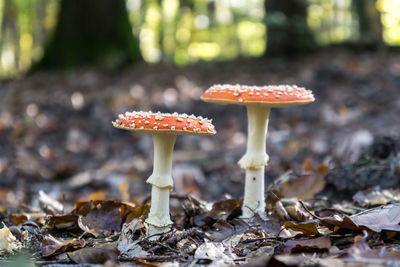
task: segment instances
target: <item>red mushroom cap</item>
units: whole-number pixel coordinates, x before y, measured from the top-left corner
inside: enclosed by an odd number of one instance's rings
[[[117,120],[112,123],[114,127],[123,129],[156,133],[157,132],[164,133],[198,135],[213,135],[217,133],[211,120],[200,116],[198,117],[192,115],[173,113],[164,113],[156,112],[158,113],[139,111],[134,111],[132,112],[128,112],[119,115]]]
[[[202,100],[208,102],[224,104],[239,104],[243,105],[252,104],[264,104],[273,107],[280,107],[294,105],[306,104],[315,101],[314,97],[311,91],[295,85],[273,85],[263,86],[233,85],[226,84],[222,85],[215,85],[209,88],[201,97]]]

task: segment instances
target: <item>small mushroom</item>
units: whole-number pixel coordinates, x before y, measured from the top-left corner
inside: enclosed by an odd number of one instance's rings
[[[174,113],[172,114],[167,113],[138,112],[134,111],[119,115],[116,121],[112,122],[113,126],[121,129],[147,132],[152,134],[154,146],[154,162],[152,175],[147,179],[147,183],[152,184],[151,203],[151,207],[146,222],[150,225],[149,230],[149,234],[160,233],[167,231],[172,224],[169,213],[169,194],[173,187],[173,181],[171,173],[173,148],[176,139],[176,135],[214,135],[216,132],[211,120],[204,118],[191,115]]]
[[[266,166],[269,158],[266,152],[266,138],[270,109],[273,107],[280,107],[306,104],[314,101],[314,97],[311,91],[301,87],[285,85],[255,86],[239,85],[215,85],[208,89],[201,97],[202,101],[221,104],[234,104],[245,105],[247,109],[248,119],[248,131],[247,150],[244,156],[240,159],[238,163],[240,167],[246,170],[244,199],[242,210],[242,216],[247,219],[256,213],[263,215],[265,211],[264,186],[264,166]]]

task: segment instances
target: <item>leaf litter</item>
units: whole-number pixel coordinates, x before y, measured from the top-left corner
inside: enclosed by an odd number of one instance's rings
[[[235,64],[214,63],[182,68],[138,65],[117,74],[88,69],[76,74],[41,73],[13,81],[1,82],[4,88],[0,109],[0,170],[0,219],[3,223],[0,242],[0,264],[9,261],[13,255],[25,250],[39,265],[62,264],[103,264],[107,266],[130,265],[158,266],[162,264],[190,266],[209,265],[285,266],[290,265],[350,266],[361,265],[398,266],[400,261],[398,185],[400,181],[400,160],[398,154],[398,136],[390,133],[400,133],[398,94],[400,72],[398,55],[388,58],[373,54],[355,55],[342,50],[334,57],[321,54],[299,61],[282,61],[281,65],[243,60],[239,69]],[[245,150],[246,114],[232,107],[217,107],[197,101],[199,94],[211,84],[220,82],[254,84],[297,83],[313,90],[318,98],[313,106],[296,109],[275,110],[267,147],[271,160],[266,172],[269,186],[267,194],[267,217],[241,218],[243,174],[235,164]],[[151,138],[112,130],[109,124],[116,114],[133,108],[195,113],[214,118],[219,134],[213,139],[184,137],[176,141],[176,193],[171,194],[171,216],[176,226],[169,232],[151,239],[147,235],[148,227],[144,221],[150,208],[145,179],[151,170]],[[79,90],[85,101],[81,109],[75,110],[68,100]],[[177,102],[165,102],[171,92],[178,96]],[[390,105],[393,110],[383,112],[382,107]],[[49,101],[49,93],[59,96]]]

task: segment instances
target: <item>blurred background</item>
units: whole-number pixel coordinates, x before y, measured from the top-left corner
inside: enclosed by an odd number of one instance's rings
[[[134,61],[141,57],[148,63],[166,62],[180,66],[202,61],[226,60],[242,57],[260,57],[267,53],[291,50],[298,52],[341,43],[349,43],[372,47],[400,45],[400,0],[302,0],[283,2],[276,0],[267,1],[257,0],[143,0],[91,1],[34,0],[30,1],[16,0],[0,0],[1,37],[0,46],[0,77],[12,77],[28,70],[42,59],[42,65],[57,65],[61,67],[72,67],[86,60],[90,63],[101,62],[112,67],[128,61]],[[89,50],[93,55],[97,47],[105,47],[100,54],[91,58],[82,56]],[[86,45],[90,41],[94,42],[90,48]],[[108,41],[104,35],[114,39]],[[57,61],[51,57],[60,57]],[[54,46],[58,46],[56,54]]]
[[[192,113],[214,119],[218,134],[214,137],[179,136],[175,147],[173,174],[176,194],[191,194],[206,200],[219,200],[226,194],[236,197],[242,196],[244,172],[235,164],[246,150],[247,122],[245,108],[236,106],[223,106],[204,103],[198,99],[205,90],[214,83],[271,84],[296,84],[313,90],[317,102],[305,106],[272,109],[267,149],[271,161],[266,169],[267,185],[288,172],[301,173],[303,162],[309,159],[316,164],[325,164],[331,170],[357,162],[378,140],[385,140],[383,158],[395,153],[400,130],[400,53],[400,1],[392,0],[163,0],[0,0],[0,191],[0,210],[24,206],[31,211],[37,207],[38,193],[41,189],[70,208],[78,199],[120,199],[140,202],[148,196],[151,188],[145,182],[152,169],[152,141],[149,135],[114,129],[110,123],[122,112],[134,110]],[[379,168],[375,182],[389,177],[394,184],[399,184],[399,175],[387,168]],[[342,194],[349,197],[365,184],[352,189],[333,177],[326,187],[353,191]],[[355,173],[340,174],[345,178]]]

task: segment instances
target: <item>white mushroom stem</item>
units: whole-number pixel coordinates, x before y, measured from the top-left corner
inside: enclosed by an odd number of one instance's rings
[[[150,235],[156,233],[167,231],[172,224],[169,213],[169,198],[170,190],[172,190],[173,182],[171,173],[172,165],[172,156],[174,144],[176,139],[176,135],[157,133],[153,134],[154,152],[154,163],[152,175],[148,178],[147,182],[152,184],[151,207],[146,221],[150,226]]]
[[[170,219],[169,208],[170,188],[159,188],[153,185],[152,187],[151,204],[150,211],[146,220],[149,225],[149,235],[166,232],[171,228],[168,227],[174,223]]]
[[[247,149],[246,154],[242,157],[238,163],[240,167],[246,170],[245,192],[242,210],[242,217],[247,218],[251,217],[256,213],[261,215],[264,214],[265,207],[264,184],[264,166],[266,166],[269,158],[266,152],[266,143],[267,131],[270,109],[271,108],[259,105],[247,105],[248,123],[248,132]]]
[[[265,213],[264,188],[264,165],[263,167],[252,169],[247,169],[245,179],[245,188],[244,199],[242,209],[242,218],[250,218],[256,213],[261,215]]]
[[[266,152],[266,141],[267,131],[270,109],[271,108],[263,106],[255,105],[247,105],[248,123],[248,130],[247,149],[246,154],[242,157],[238,163],[240,167],[245,169],[254,168],[258,168],[267,164],[269,158]]]

